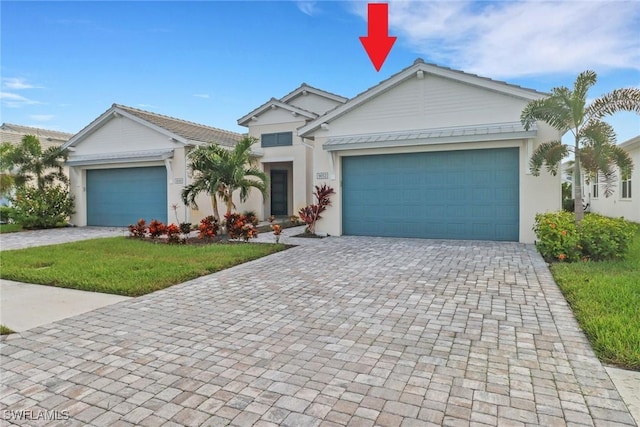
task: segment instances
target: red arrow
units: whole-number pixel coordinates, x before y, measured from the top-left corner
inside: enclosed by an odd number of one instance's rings
[[[379,71],[384,63],[397,37],[388,35],[388,3],[368,3],[368,35],[363,37],[359,37],[370,59],[377,71]]]

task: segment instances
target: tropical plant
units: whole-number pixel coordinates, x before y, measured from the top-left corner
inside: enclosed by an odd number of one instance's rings
[[[50,185],[45,188],[41,189],[30,186],[19,187],[14,196],[10,198],[13,208],[13,219],[27,229],[36,228],[51,228],[64,224],[70,215],[74,213],[74,199],[69,193],[67,188],[57,184],[55,185]]]
[[[137,223],[135,224],[130,224],[128,227],[130,237],[133,237],[142,239],[146,237],[146,234],[148,230],[145,219],[139,219]]]
[[[299,214],[300,219],[307,224],[306,230],[308,233],[315,234],[315,227],[316,223],[321,217],[321,213],[325,211],[327,207],[331,205],[330,198],[335,192],[333,188],[323,184],[321,187],[316,185],[314,195],[317,201],[317,204],[312,204],[300,209]]]
[[[19,144],[10,148],[2,147],[3,163],[7,162],[13,166],[13,181],[17,187],[22,187],[35,180],[35,187],[42,190],[56,182],[68,184],[68,179],[64,172],[64,164],[68,155],[67,150],[57,147],[50,147],[43,150],[40,142],[37,137],[30,135],[25,135]]]
[[[14,148],[12,144],[8,142],[3,142],[0,146],[0,197],[9,195],[14,185],[15,178],[13,172],[12,174],[13,165],[11,161],[10,156]]]
[[[249,239],[258,237],[258,231],[256,227],[248,217],[244,214],[232,213],[227,213],[225,216],[227,231],[230,239],[242,239],[247,243]]]
[[[551,174],[556,175],[562,159],[574,153],[573,185],[575,189],[575,218],[578,223],[583,219],[583,198],[581,181],[582,167],[590,175],[601,174],[604,178],[604,194],[611,195],[615,178],[614,166],[618,167],[624,175],[630,173],[633,167],[632,159],[625,151],[616,145],[616,136],[612,126],[601,120],[605,117],[620,111],[640,112],[640,89],[634,88],[617,89],[603,95],[587,104],[588,91],[596,83],[597,75],[592,71],[585,71],[578,75],[572,90],[566,87],[554,87],[549,96],[542,99],[530,101],[521,114],[521,121],[527,131],[538,121],[545,122],[565,135],[569,132],[573,135],[572,146],[565,145],[559,140],[548,141],[540,144],[533,154],[530,163],[532,173],[537,177],[543,164]]]
[[[184,203],[197,208],[196,199],[199,193],[206,192],[211,196],[214,217],[220,218],[218,211],[217,196],[225,202],[227,214],[231,213],[235,205],[233,198],[233,193],[238,190],[241,203],[246,201],[252,188],[258,189],[264,197],[267,193],[267,175],[257,167],[255,159],[251,153],[251,147],[257,140],[252,137],[245,137],[232,149],[228,149],[215,144],[198,147],[190,153],[191,169],[194,175],[193,182],[184,188],[182,195]]]
[[[216,236],[219,230],[219,220],[213,216],[207,216],[200,221],[198,228],[199,232],[198,237],[201,239],[207,239],[209,240]]]

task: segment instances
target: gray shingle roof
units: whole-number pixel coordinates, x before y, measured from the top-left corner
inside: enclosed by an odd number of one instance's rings
[[[34,135],[39,139],[43,147],[58,146],[69,140],[74,135],[70,133],[58,131],[7,123],[3,123],[0,127],[0,142],[9,142],[12,144],[16,144],[20,142],[25,135]]]
[[[161,127],[186,139],[196,142],[209,143],[213,142],[220,145],[232,147],[236,145],[238,141],[244,138],[242,134],[200,124],[175,118],[130,107],[118,104],[112,106],[118,108],[157,126]]]

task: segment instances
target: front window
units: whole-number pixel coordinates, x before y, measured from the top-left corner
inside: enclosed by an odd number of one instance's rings
[[[624,199],[631,199],[632,197],[631,176],[629,175],[625,177],[624,176],[621,182],[621,198]]]
[[[263,148],[267,147],[288,146],[292,145],[292,132],[281,132],[279,133],[270,133],[261,135],[261,145]]]

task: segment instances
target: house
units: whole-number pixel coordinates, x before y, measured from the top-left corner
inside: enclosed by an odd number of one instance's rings
[[[331,205],[316,226],[316,232],[332,235],[354,235],[493,240],[534,242],[533,226],[535,213],[561,209],[560,177],[544,172],[537,178],[529,170],[529,158],[540,142],[561,138],[558,132],[544,123],[525,131],[519,119],[527,102],[547,96],[541,92],[416,60],[413,64],[351,99],[304,84],[281,98],[272,98],[237,120],[257,141],[252,149],[271,184],[266,199],[254,190],[246,202],[237,206],[237,211],[252,210],[260,217],[296,215],[299,209],[313,202],[313,186],[327,184],[335,190]],[[190,181],[187,159],[188,152],[199,144],[214,142],[231,148],[242,136],[238,134],[116,104],[65,144],[73,150],[69,159],[73,194],[77,202],[77,212],[73,219],[77,225],[126,225],[140,218],[177,222],[171,206],[181,204],[180,192]],[[198,211],[182,207],[179,220],[194,222],[212,211],[205,195]]]
[[[520,121],[520,114],[529,101],[546,97],[540,92],[419,61],[351,99],[303,85],[281,99],[273,98],[238,120],[239,124],[248,127],[249,135],[259,138],[256,148],[262,150],[261,165],[271,176],[271,198],[264,201],[253,199],[249,204],[262,218],[271,214],[295,214],[298,208],[313,201],[310,192],[314,185],[328,184],[336,191],[332,204],[315,227],[318,232],[333,235],[353,235],[494,240],[533,242],[535,238],[532,229],[535,213],[560,210],[561,204],[560,176],[555,177],[545,172],[536,178],[529,170],[529,158],[539,143],[560,138],[559,132],[544,124],[525,131]]]
[[[640,165],[640,135],[639,135],[618,145],[628,152],[632,159],[635,168],[631,176],[622,176],[619,170],[616,171],[616,181],[614,184],[614,193],[608,197],[605,197],[602,187],[597,178],[589,180],[585,176],[584,195],[590,206],[590,211],[611,217],[623,217],[631,221],[640,222],[640,198],[638,194],[634,195],[633,191],[640,192],[640,173],[637,172]]]
[[[33,127],[19,125],[7,123],[3,123],[0,127],[0,143],[8,142],[14,145],[20,143],[23,137],[27,135],[33,135],[38,138],[44,150],[52,146],[59,146],[67,142],[74,134],[63,132]]]
[[[102,226],[125,226],[143,218],[147,220],[155,219],[165,222],[197,221],[210,213],[205,211],[189,209],[181,203],[181,191],[190,178],[187,155],[194,147],[211,142],[231,148],[242,138],[240,134],[121,105],[114,105],[69,140],[64,146],[70,150],[68,164],[70,171],[70,190],[76,201],[76,212],[71,219],[72,223],[79,226],[91,225]],[[208,197],[203,195],[199,207],[207,206]]]

